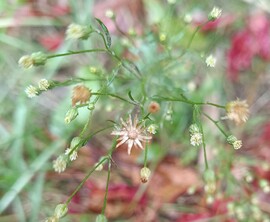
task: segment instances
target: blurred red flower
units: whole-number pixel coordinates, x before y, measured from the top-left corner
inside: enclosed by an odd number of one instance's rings
[[[258,56],[265,60],[270,60],[270,22],[265,14],[256,14],[248,19],[246,27],[238,32],[232,37],[230,50],[229,48],[228,53],[228,76],[230,80],[235,81],[238,79],[239,73],[241,71],[247,70],[251,65],[252,60],[254,56]]]

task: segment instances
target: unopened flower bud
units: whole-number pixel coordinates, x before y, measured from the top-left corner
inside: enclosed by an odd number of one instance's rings
[[[62,218],[63,217],[67,214],[68,210],[67,204],[58,204],[55,209],[54,214],[54,216],[58,218]]]
[[[95,168],[95,171],[102,171],[103,170],[103,164],[96,163],[95,165],[96,168]],[[99,165],[98,164],[99,164]],[[97,166],[98,165],[98,166]],[[96,166],[97,166],[97,167]]]
[[[110,9],[108,9],[107,11],[106,9],[105,15],[107,18],[114,19],[115,17],[115,16],[114,12]]]
[[[229,135],[226,140],[227,140],[228,143],[232,145],[233,145],[234,142],[238,140],[237,139],[235,136],[231,135]]]
[[[92,27],[90,26],[85,26],[73,23],[69,25],[66,31],[66,38],[69,39],[80,39],[84,40],[88,39],[92,31]]]
[[[36,66],[38,66],[45,65],[45,64],[47,60],[47,55],[42,52],[35,52],[37,53],[32,53],[31,58],[32,56],[33,61],[33,65]]]
[[[148,112],[153,114],[156,113],[160,110],[160,106],[157,102],[153,101],[149,104],[148,108]]]
[[[205,61],[207,66],[209,67],[213,67],[211,68],[215,67],[216,63],[216,59],[213,55],[209,55],[206,59]]]
[[[204,176],[204,180],[207,182],[205,183],[211,183],[215,182],[215,174],[213,170],[209,169],[207,169],[204,173],[203,178]]]
[[[142,184],[143,183],[149,182],[148,181],[151,174],[151,172],[149,168],[145,167],[144,166],[141,170],[140,175]]]
[[[68,111],[66,114],[65,119],[65,123],[67,124],[71,122],[73,120],[78,116],[78,111],[76,107],[74,107],[69,110]]]
[[[222,10],[220,8],[216,7],[214,7],[210,13],[209,12],[208,19],[209,21],[213,21],[217,19],[221,16]]]
[[[192,134],[196,133],[200,133],[200,130],[197,124],[193,124],[191,125],[190,125],[189,129],[189,133]]]
[[[107,219],[105,215],[99,214],[96,219],[96,222],[107,222]]]
[[[72,149],[76,148],[74,147],[78,148],[78,144],[79,145],[81,141],[81,137],[75,137],[71,140],[70,147]]]
[[[165,42],[167,38],[167,35],[164,33],[160,33],[159,38],[160,42]]]

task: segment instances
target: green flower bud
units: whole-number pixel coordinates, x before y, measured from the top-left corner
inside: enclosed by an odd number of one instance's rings
[[[34,66],[38,66],[45,65],[46,61],[47,61],[47,57],[46,54],[45,54],[41,52],[35,52],[37,53],[32,53],[31,56],[32,57]]]
[[[55,209],[54,216],[58,218],[62,218],[63,217],[67,214],[68,210],[68,208],[66,204],[58,204]]]
[[[74,137],[71,142],[70,145],[70,149],[74,149],[77,145],[77,149],[78,149],[78,145],[81,141],[81,138],[79,137]]]
[[[233,145],[234,142],[238,140],[237,139],[235,136],[231,135],[229,135],[226,140],[227,140],[228,143],[232,145]]]
[[[66,114],[65,119],[66,124],[70,123],[71,121],[75,119],[78,115],[78,111],[76,107],[74,107],[69,110],[68,111]]]
[[[190,124],[189,130],[190,134],[199,133],[200,133],[200,130],[197,124],[192,124],[191,126]]]
[[[99,214],[96,219],[96,222],[107,222],[107,219],[105,215]]]

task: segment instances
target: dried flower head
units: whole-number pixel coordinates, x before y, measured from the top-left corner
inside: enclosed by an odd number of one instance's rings
[[[142,143],[146,142],[152,139],[153,138],[145,133],[145,129],[143,125],[138,122],[137,116],[135,116],[133,121],[132,122],[131,115],[129,115],[129,118],[127,122],[124,122],[121,118],[122,128],[118,129],[112,132],[111,135],[121,136],[117,139],[119,141],[116,147],[118,147],[125,143],[128,145],[128,154],[130,155],[132,147],[134,146],[139,148],[144,149],[144,147]]]
[[[38,93],[39,93],[37,88],[31,85],[29,85],[25,90],[25,92],[29,98],[32,98],[38,95]]]
[[[65,171],[67,164],[66,160],[62,155],[60,156],[55,160],[53,162],[53,167],[56,172],[60,173]]]
[[[151,174],[151,172],[149,168],[145,167],[143,167],[140,172],[140,178],[142,183],[144,183],[148,182],[149,178]]]
[[[25,55],[21,57],[18,62],[19,66],[25,69],[29,69],[29,68],[33,67],[34,63],[34,61],[31,55]]]
[[[149,113],[153,113],[151,114],[156,113],[160,110],[160,106],[159,103],[158,103],[154,101],[153,101],[149,104],[148,109]]]
[[[249,108],[247,103],[246,100],[241,100],[237,99],[237,100],[229,102],[226,106],[227,116],[227,118],[233,121],[238,125],[247,121],[248,120],[249,112]]]
[[[73,89],[72,102],[72,106],[75,106],[76,104],[76,103],[80,102],[80,104],[88,102],[91,96],[91,90],[83,85],[77,85],[79,86],[75,86]]]
[[[72,23],[72,24],[69,25],[66,31],[66,38],[69,39],[84,39],[84,40],[88,38],[92,30],[91,27],[81,25]]]
[[[197,133],[191,134],[190,140],[190,144],[194,146],[200,146],[198,145],[202,144],[202,134],[198,132]]]
[[[206,59],[205,61],[208,67],[215,67],[216,63],[216,59],[213,55],[209,55]]]
[[[220,8],[216,7],[214,7],[210,13],[209,12],[208,19],[211,21],[213,21],[217,19],[221,16],[222,12],[222,10]]]
[[[48,80],[46,79],[41,79],[38,83],[39,89],[43,91],[46,91],[50,86],[50,84]]]

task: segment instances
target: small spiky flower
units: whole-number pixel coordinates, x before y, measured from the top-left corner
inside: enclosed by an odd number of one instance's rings
[[[75,86],[73,89],[72,102],[72,106],[75,106],[76,104],[76,103],[80,102],[80,104],[88,102],[91,96],[91,90],[83,85],[77,85],[79,86]]]
[[[233,121],[238,125],[247,121],[248,120],[249,112],[249,108],[247,103],[246,100],[241,100],[237,99],[237,100],[229,102],[226,106],[227,116],[227,118]]]
[[[209,12],[208,19],[211,21],[213,21],[217,19],[221,16],[222,12],[222,9],[218,8],[219,7],[214,7],[210,13]]]
[[[41,79],[38,83],[39,89],[43,91],[47,91],[50,86],[50,84],[48,80],[46,79]]]
[[[206,59],[205,61],[208,67],[213,67],[211,68],[215,67],[216,63],[216,59],[213,55],[209,55]]]
[[[55,160],[53,162],[53,167],[55,171],[56,172],[60,173],[65,171],[67,164],[67,162],[65,158],[63,157],[65,156],[60,155],[62,156],[60,156]]]
[[[65,151],[65,155],[69,156],[70,160],[73,161],[77,159],[78,155],[77,151],[75,150],[71,151],[73,150],[71,148],[67,148]]]
[[[197,132],[193,134],[192,134],[190,138],[190,144],[194,146],[200,146],[198,145],[202,144],[203,140],[202,142],[202,134],[198,132]]]
[[[33,67],[34,63],[34,61],[31,55],[25,55],[21,57],[18,62],[19,66],[25,69],[29,69],[29,68]]]
[[[69,39],[82,39],[84,40],[88,38],[92,30],[91,27],[81,25],[72,23],[72,24],[69,25],[66,31],[66,38]]]
[[[32,98],[38,95],[38,93],[39,93],[37,88],[31,85],[29,85],[25,90],[25,92],[29,98]]]
[[[145,131],[145,127],[141,124],[138,121],[137,116],[135,116],[133,121],[132,122],[131,115],[129,115],[129,118],[127,122],[124,122],[123,119],[120,119],[122,124],[122,128],[116,130],[111,133],[111,135],[120,136],[117,140],[119,141],[116,146],[117,147],[118,147],[125,143],[128,145],[128,153],[130,156],[131,150],[134,146],[139,148],[144,149],[143,143],[151,140],[153,138],[152,137],[147,135]]]

